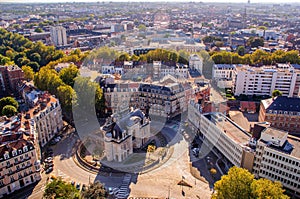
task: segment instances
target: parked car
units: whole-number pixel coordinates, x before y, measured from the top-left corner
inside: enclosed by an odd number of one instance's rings
[[[71,185],[73,185],[74,187],[75,183],[74,181],[73,181],[71,181]]]
[[[79,183],[76,184],[76,189],[79,190],[80,190],[80,188],[81,184]]]
[[[53,162],[53,158],[51,157],[47,157],[45,160],[46,163],[50,163]]]
[[[80,190],[84,191],[88,188],[87,187],[84,183],[82,186],[82,189]]]
[[[51,173],[53,171],[53,167],[49,167],[46,171],[46,174]]]

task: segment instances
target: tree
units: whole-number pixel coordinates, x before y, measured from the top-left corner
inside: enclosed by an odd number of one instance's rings
[[[243,46],[238,46],[238,47],[236,51],[240,56],[244,56],[245,52],[245,47]]]
[[[286,199],[290,198],[288,196],[284,194],[284,189],[282,189],[282,187],[281,183],[277,181],[273,182],[267,179],[261,179],[257,180],[254,180],[251,185],[252,194],[252,198],[267,199],[271,199],[269,198],[276,199]]]
[[[18,112],[16,108],[14,106],[10,105],[5,105],[7,106],[4,106],[1,113],[3,114],[1,115],[4,115],[8,117],[10,117],[16,115]]]
[[[250,37],[247,41],[247,45],[253,48],[255,47],[264,46],[264,39],[259,37]]]
[[[146,26],[144,24],[140,24],[138,27],[139,30],[141,31],[145,31],[146,30]]]
[[[62,85],[57,88],[57,93],[59,100],[62,105],[62,108],[67,111],[71,111],[72,110],[72,106],[73,102],[75,105],[76,101],[76,96],[75,92],[72,88],[71,86],[67,85]]]
[[[241,198],[245,199],[250,198],[251,194],[251,183],[252,183],[254,179],[254,175],[253,175],[245,169],[240,168],[233,166],[229,171],[227,175],[222,176],[221,180],[217,181],[214,186],[214,188],[216,192],[213,196],[213,198],[220,199],[241,199]]]
[[[275,89],[272,93],[272,97],[274,98],[278,96],[282,96],[282,92],[278,90]]]
[[[35,28],[34,32],[41,33],[43,32],[42,28],[38,27],[36,28]]]
[[[34,72],[32,68],[28,66],[22,66],[22,71],[23,69],[25,79],[27,79],[29,81],[34,79]]]
[[[66,84],[72,87],[74,86],[74,80],[79,74],[79,69],[73,64],[72,63],[69,67],[65,68],[64,68],[59,72],[59,76],[62,81]]]
[[[214,199],[241,199],[239,198],[248,199],[268,199],[272,198],[277,199],[285,199],[289,196],[284,195],[284,191],[280,182],[273,182],[269,180],[265,179],[260,179],[258,180],[254,179],[254,175],[249,172],[248,170],[234,166],[234,167],[230,168],[227,175],[222,176],[221,180],[217,181],[214,186],[215,192],[212,197]]]
[[[63,181],[59,178],[57,179],[55,179],[51,182],[47,184],[43,197],[43,198],[48,199],[79,199],[79,191],[72,185]]]
[[[1,98],[0,101],[0,108],[1,112],[2,110],[6,105],[10,105],[15,107],[17,110],[19,105],[18,102],[12,97],[3,97],[5,98]]]
[[[89,185],[89,186],[86,190],[82,192],[82,198],[85,199],[106,199],[108,195],[107,191],[106,191],[104,186],[98,181],[97,181],[93,183]]]

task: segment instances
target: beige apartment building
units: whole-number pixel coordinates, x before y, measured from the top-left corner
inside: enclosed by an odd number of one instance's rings
[[[40,91],[36,90],[34,86],[29,83],[24,83],[21,89],[21,94],[26,103],[29,107],[29,110],[26,112],[25,117],[27,120],[31,119],[32,121],[33,128],[35,132],[35,139],[37,139],[39,143],[40,147],[43,147],[63,128],[62,111],[59,100],[46,91]]]
[[[8,195],[41,179],[40,172],[40,163],[37,158],[37,154],[35,149],[36,145],[34,141],[34,136],[32,133],[30,124],[19,115],[9,118],[1,118],[0,127],[1,130],[0,139],[0,198]]]
[[[210,95],[210,88],[208,84],[203,82],[199,83],[177,82],[177,79],[171,76],[166,76],[160,81],[151,83],[147,83],[131,82],[132,81],[114,83],[110,84],[106,84],[103,88],[106,101],[107,112],[112,113],[121,112],[129,107],[139,108],[147,114],[169,118],[176,116],[183,112],[187,111],[189,100],[208,100]]]

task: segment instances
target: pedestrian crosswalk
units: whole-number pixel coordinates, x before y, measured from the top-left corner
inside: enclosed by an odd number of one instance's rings
[[[130,174],[126,174],[124,177],[118,193],[117,195],[116,195],[118,199],[126,199],[128,197],[129,193],[129,187],[131,180],[131,176]]]

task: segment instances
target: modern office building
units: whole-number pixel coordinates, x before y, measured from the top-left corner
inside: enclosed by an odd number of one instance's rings
[[[54,45],[57,46],[63,46],[67,45],[67,40],[66,29],[62,26],[54,26],[50,28],[50,33],[51,39]]]
[[[40,180],[41,179],[40,172],[40,165],[35,148],[36,148],[35,141],[32,129],[28,121],[20,115],[9,118],[3,117],[2,116],[0,124],[0,198],[4,197],[20,189]]]
[[[271,126],[280,129],[288,131],[291,134],[295,135],[300,136],[300,98],[295,98],[283,96],[277,96],[279,97],[263,100],[261,101],[259,115],[259,121],[261,122],[265,121],[269,122]]]
[[[201,109],[198,104],[190,103],[188,111],[188,120],[193,130],[199,134],[203,139],[205,143],[213,149],[217,149],[217,153],[221,155],[229,167],[234,166],[245,168],[254,174],[258,178],[262,177],[267,179],[280,181],[284,187],[291,191],[294,194],[300,196],[300,143],[300,139],[294,136],[288,135],[288,132],[271,127],[264,122],[257,132],[252,135],[247,132],[227,117],[220,113],[211,113],[201,114]]]
[[[298,97],[299,91],[300,71],[296,69],[289,64],[277,64],[277,66],[269,66],[257,67],[243,66],[237,67],[236,72],[236,77],[233,82],[234,88],[234,95],[238,95],[242,94],[249,95],[260,95],[271,96],[273,91],[277,90],[281,91],[283,96],[294,97],[292,96]]]

